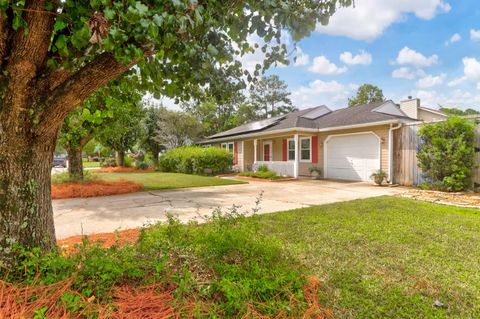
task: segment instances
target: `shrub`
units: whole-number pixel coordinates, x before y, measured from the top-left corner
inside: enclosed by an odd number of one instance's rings
[[[417,155],[420,167],[432,185],[437,185],[439,189],[450,191],[459,191],[464,190],[470,187],[472,171],[475,165],[474,154],[475,156],[474,126],[470,121],[457,117],[451,117],[446,121],[425,125],[420,129],[419,134],[421,141]]]
[[[262,179],[275,180],[281,179],[286,177],[276,175],[276,173],[271,171],[259,171],[257,172],[242,172],[238,174],[239,176],[250,177],[258,178]]]
[[[149,168],[149,164],[148,163],[143,161],[137,161],[139,160],[135,161],[135,168],[141,170],[145,170]]]
[[[159,170],[166,172],[172,172],[193,174],[204,174],[205,170],[210,169],[214,175],[215,174],[229,172],[233,163],[233,155],[230,151],[220,148],[213,147],[205,148],[197,146],[189,146],[174,149],[161,156],[159,162]]]
[[[259,166],[258,169],[259,172],[268,172],[269,170],[268,166],[264,164],[263,164]]]
[[[125,156],[124,159],[124,167],[132,167],[132,158],[128,156]]]
[[[108,157],[110,158],[102,158],[100,164],[101,167],[116,167],[116,160],[114,158]]]

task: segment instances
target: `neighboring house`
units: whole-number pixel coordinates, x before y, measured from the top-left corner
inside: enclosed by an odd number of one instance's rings
[[[208,137],[201,144],[227,148],[234,152],[234,163],[239,171],[257,170],[259,165],[266,165],[277,174],[296,177],[309,175],[309,167],[315,166],[321,168],[323,178],[364,181],[369,180],[371,173],[381,168],[392,176],[393,132],[405,123],[440,120],[447,116],[441,112],[421,107],[419,99],[410,99],[397,105],[391,101],[372,103],[333,111],[324,105],[294,112],[288,114],[243,125]]]

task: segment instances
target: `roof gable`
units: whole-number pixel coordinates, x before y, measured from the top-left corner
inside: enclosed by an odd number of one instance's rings
[[[376,112],[390,115],[397,116],[407,117],[407,115],[394,103],[390,100],[388,100],[371,111]]]

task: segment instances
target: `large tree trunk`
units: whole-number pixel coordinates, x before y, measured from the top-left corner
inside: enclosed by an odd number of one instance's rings
[[[25,137],[23,144],[16,138],[10,137],[2,142],[0,138],[0,266],[14,262],[13,258],[12,247],[17,244],[27,248],[38,247],[45,251],[55,246],[55,232],[51,199],[51,184],[50,180],[55,140],[51,138],[48,142],[38,143]]]
[[[68,172],[70,177],[76,179],[82,180],[83,178],[83,164],[82,155],[83,147],[79,146],[80,147],[72,148],[67,148],[68,164]]]
[[[116,163],[118,167],[123,167],[125,166],[125,162],[124,160],[125,156],[125,152],[123,151],[116,151]]]

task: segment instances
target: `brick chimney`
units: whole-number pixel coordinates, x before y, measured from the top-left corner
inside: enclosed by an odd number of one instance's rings
[[[420,99],[409,96],[407,100],[404,100],[400,102],[400,109],[409,117],[414,119],[418,119],[418,110],[420,106]]]

